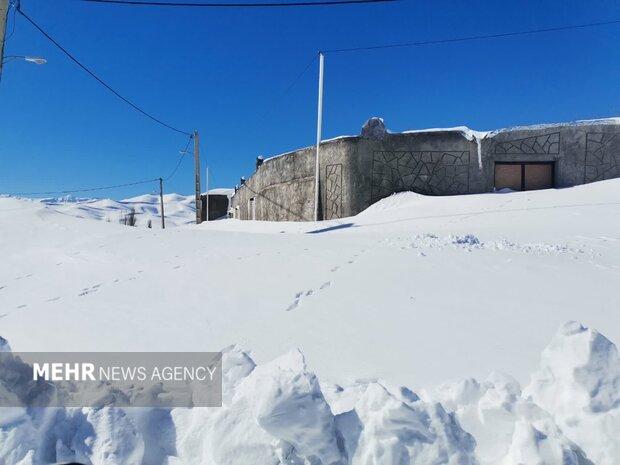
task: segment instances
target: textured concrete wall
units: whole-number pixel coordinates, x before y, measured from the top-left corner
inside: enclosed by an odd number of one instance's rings
[[[312,148],[307,148],[268,160],[261,165],[255,174],[248,179],[244,185],[240,187],[233,197],[232,204],[236,211],[235,216],[241,219],[251,219],[251,209],[255,209],[256,219],[276,221],[308,221],[313,219],[314,213],[314,172],[315,156]],[[249,202],[254,199],[254,206]]]
[[[555,187],[566,187],[620,176],[620,125],[614,119],[577,124],[537,126],[501,130],[476,139],[471,131],[457,129],[408,132],[404,133],[340,138],[321,143],[320,188],[320,215],[322,219],[333,219],[355,215],[377,201],[396,192],[413,191],[427,195],[455,195],[493,191],[495,162],[554,162]],[[315,154],[313,146],[266,160],[233,197],[232,202],[240,219],[252,219],[251,198],[255,199],[255,219],[277,221],[301,221],[313,219],[314,205],[314,172]]]
[[[559,188],[620,177],[620,125],[603,120],[599,122],[585,122],[581,124],[571,124],[536,127],[538,126],[502,130],[492,133],[482,141],[485,187],[481,192],[494,190],[494,162],[519,161],[554,162],[555,186]]]

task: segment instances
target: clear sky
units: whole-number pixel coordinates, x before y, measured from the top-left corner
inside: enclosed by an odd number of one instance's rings
[[[316,60],[291,89],[284,93],[318,50],[465,36],[620,19],[620,3],[613,1],[427,1],[405,0],[390,4],[270,9],[190,9],[133,7],[82,3],[78,0],[22,0],[22,9],[81,60],[122,93],[158,117],[182,129],[200,130],[203,161],[207,159],[212,174],[211,187],[232,187],[242,175],[251,175],[256,155],[268,156],[314,144],[318,68]],[[324,138],[357,133],[368,116],[382,116],[391,131],[464,125],[481,130],[524,124],[620,116],[620,24],[602,27],[528,36],[420,47],[326,55]],[[153,123],[114,97],[61,53],[18,15],[15,31],[6,45],[5,55],[41,55],[49,60],[44,66],[15,61],[6,64],[0,84],[0,192],[34,192],[116,184],[169,175],[188,139]],[[189,156],[165,187],[166,192],[192,193],[193,164]],[[96,195],[121,198],[154,191],[154,184],[101,192]]]

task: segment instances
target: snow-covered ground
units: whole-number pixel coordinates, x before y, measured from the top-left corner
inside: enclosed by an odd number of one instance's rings
[[[225,408],[176,410],[166,414],[111,410],[66,411],[61,414],[15,412],[0,421],[0,455],[7,464],[17,463],[33,449],[59,460],[87,459],[93,463],[222,464],[382,464],[618,465],[620,453],[620,367],[614,342],[620,340],[620,179],[562,190],[433,198],[406,193],[387,198],[356,217],[318,223],[269,223],[228,220],[161,230],[120,226],[117,221],[92,221],[63,205],[0,197],[0,333],[16,351],[186,351],[211,351],[230,346],[225,357]]]

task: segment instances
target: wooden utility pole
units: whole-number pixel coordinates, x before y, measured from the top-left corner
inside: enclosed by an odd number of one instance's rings
[[[8,0],[0,0],[0,81],[2,76],[2,63],[4,59],[4,49],[8,11],[9,6],[8,4]]]
[[[161,217],[161,221],[162,229],[165,229],[165,219],[164,210],[163,189],[163,179],[159,177],[160,195],[160,203]]]
[[[320,145],[322,134],[323,101],[323,91],[324,69],[324,56],[322,52],[319,52],[319,71],[318,94],[317,128],[316,143],[315,175],[315,197],[314,220],[319,222],[319,193],[320,191],[319,186],[320,164]]]
[[[200,170],[199,140],[199,135],[197,130],[195,130],[193,135],[194,145],[195,176],[195,189],[196,223],[200,224],[202,220],[202,210],[201,193]]]

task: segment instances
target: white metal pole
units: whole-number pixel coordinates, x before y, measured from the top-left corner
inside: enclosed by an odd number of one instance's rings
[[[205,221],[209,221],[209,173],[209,169],[207,164],[206,169],[206,216]]]
[[[322,52],[319,52],[319,74],[318,97],[317,133],[316,144],[315,175],[315,200],[314,217],[315,221],[319,221],[319,176],[320,172],[319,168],[320,164],[320,145],[322,133],[323,95],[324,67],[324,56]]]
[[[199,145],[199,135],[197,130],[195,130],[193,135],[194,143],[194,150],[195,172],[195,195],[196,217],[196,223],[200,224],[202,219],[201,196],[200,168]]]

